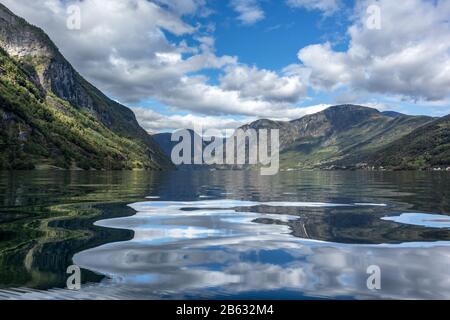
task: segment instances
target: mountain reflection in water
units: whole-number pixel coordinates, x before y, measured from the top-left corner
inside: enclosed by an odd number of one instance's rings
[[[89,280],[78,293],[39,283],[34,292],[28,284],[3,286],[0,298],[129,299],[175,299],[184,298],[201,299],[236,298],[259,299],[346,298],[357,299],[380,298],[450,298],[450,229],[447,222],[450,175],[442,173],[292,172],[269,178],[250,172],[180,172],[155,174],[141,173],[80,173],[68,178],[63,174],[48,178],[38,177],[28,182],[18,180],[23,189],[37,187],[32,182],[51,186],[59,183],[61,196],[51,200],[32,193],[22,193],[22,204],[15,206],[8,203],[15,197],[3,198],[4,208],[28,208],[37,201],[40,207],[70,202],[83,207],[87,204],[99,212],[92,216],[50,219],[49,230],[91,231],[89,236],[59,240],[46,238],[38,249],[31,247],[25,255],[29,270],[63,276],[66,267],[73,263],[82,267]],[[374,264],[381,268],[382,289],[373,291],[367,288],[367,268]],[[62,261],[56,267],[47,261]],[[19,292],[10,288],[27,287]],[[8,179],[2,178],[2,189]],[[4,221],[5,227],[13,221]],[[9,265],[1,264],[5,271]],[[26,216],[21,219],[38,219]]]

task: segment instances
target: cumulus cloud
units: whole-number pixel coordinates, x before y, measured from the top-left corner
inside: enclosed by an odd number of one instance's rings
[[[196,125],[201,125],[205,130],[212,129],[217,129],[219,130],[236,128],[256,119],[253,118],[245,118],[237,119],[229,117],[203,116],[190,114],[182,115],[164,115],[147,108],[134,108],[133,111],[134,111],[141,126],[149,132],[170,131],[187,128],[192,128]]]
[[[238,66],[238,58],[231,56],[218,56],[215,51],[215,37],[211,34],[212,26],[192,25],[185,22],[184,15],[202,15],[209,11],[204,0],[175,1],[161,0],[99,0],[73,1],[50,0],[24,1],[6,0],[2,1],[15,12],[45,30],[61,49],[63,53],[82,75],[108,94],[125,104],[136,103],[152,98],[174,109],[210,115],[238,115],[263,117],[267,115],[282,114],[306,94],[305,86],[299,76],[291,76],[279,75],[275,72],[242,66]],[[69,30],[65,27],[67,18],[66,7],[72,3],[80,6],[82,19],[81,30]],[[256,1],[235,1],[235,5],[249,21],[255,16],[244,10],[254,7],[258,8]],[[210,79],[203,75],[203,70],[215,69],[224,74],[222,84],[210,84]],[[230,85],[229,80],[236,76],[237,70],[243,70],[250,80],[259,81],[253,87],[241,80],[238,85]],[[168,40],[167,32],[179,36],[182,40],[186,36],[194,40],[189,43],[183,40],[177,42]],[[262,90],[268,90],[265,94]]]
[[[317,10],[322,11],[325,15],[330,15],[334,13],[339,9],[340,5],[339,0],[287,0],[287,5],[293,8],[303,8],[309,10]]]
[[[47,32],[68,59],[82,75],[107,94],[122,102],[136,104],[149,99],[156,100],[181,115],[166,116],[155,112],[136,109],[137,116],[147,130],[178,129],[187,122],[203,120],[220,128],[240,125],[241,121],[263,118],[290,120],[324,109],[326,105],[298,108],[299,103],[305,100],[311,88],[333,94],[335,90],[340,94],[335,100],[361,102],[361,97],[369,102],[372,95],[387,96],[435,102],[448,100],[450,96],[450,33],[448,19],[450,15],[450,1],[411,0],[405,3],[383,0],[376,2],[381,8],[381,30],[372,30],[366,27],[367,7],[373,2],[362,0],[356,5],[351,25],[348,29],[349,44],[347,49],[337,51],[331,43],[322,43],[306,46],[298,52],[299,63],[290,65],[278,71],[262,69],[240,63],[238,57],[218,54],[215,49],[214,24],[204,19],[191,19],[211,15],[207,0],[1,0],[11,10]],[[230,4],[243,24],[254,24],[266,16],[258,0],[231,0]],[[286,0],[291,7],[319,10],[326,14],[332,14],[341,6],[339,0]],[[66,29],[67,6],[72,4],[80,6],[82,19],[81,30]],[[212,80],[208,78],[208,69],[220,75]]]
[[[85,76],[101,88],[111,94],[125,100],[132,100],[143,96],[140,92],[144,84],[149,87],[148,95],[152,94],[151,87],[155,81],[165,82],[179,75],[180,71],[173,69],[175,62],[182,63],[181,69],[189,71],[194,71],[199,68],[202,62],[206,65],[219,64],[211,55],[204,55],[202,60],[198,56],[186,62],[181,60],[181,55],[190,49],[184,43],[179,45],[170,43],[162,30],[178,35],[192,34],[196,29],[183,21],[180,16],[171,11],[163,9],[155,3],[144,0],[103,0],[71,1],[49,0],[25,1],[5,0],[4,3],[14,12],[24,17],[30,22],[43,28],[48,33],[71,63]],[[81,7],[81,30],[70,30],[66,28],[66,7],[70,4],[75,4]],[[120,88],[125,88],[124,92],[129,94],[123,96]],[[135,88],[136,83],[142,84]]]
[[[381,7],[381,30],[367,28],[367,22],[368,16],[367,9],[372,2],[363,0],[356,8],[356,22],[347,30],[351,40],[347,51],[335,51],[329,43],[308,46],[300,50],[298,56],[306,68],[311,70],[310,84],[317,88],[325,90],[347,87],[355,91],[393,95],[399,95],[414,100],[436,101],[446,99],[450,94],[450,27],[448,20],[450,13],[450,1],[432,1],[414,0],[403,2],[381,0],[375,3]]]
[[[252,25],[264,19],[265,18],[265,14],[259,4],[258,0],[231,0],[231,5],[238,14],[237,19],[241,22],[246,25]]]
[[[229,129],[233,129],[252,122],[258,119],[259,117],[250,116],[244,117],[218,116],[209,116],[189,114],[180,115],[176,114],[170,115],[162,114],[147,108],[138,108],[132,108],[140,124],[140,125],[150,133],[153,133],[163,131],[173,131],[186,128],[194,128],[194,125],[201,125],[205,130],[212,129],[222,130]],[[329,107],[330,105],[321,104],[302,108],[294,108],[288,109],[284,112],[282,117],[280,117],[280,113],[273,111],[266,114],[268,118],[281,121],[288,121],[300,118],[305,115],[319,112]]]
[[[241,96],[247,98],[252,97],[256,97],[263,100],[278,102],[286,102],[295,103],[306,95],[306,89],[305,79],[298,75],[285,76],[285,75],[280,76],[276,73],[270,70],[258,69],[255,67],[250,67],[243,65],[234,65],[227,67],[225,75],[221,79],[221,88],[230,91],[239,91]]]

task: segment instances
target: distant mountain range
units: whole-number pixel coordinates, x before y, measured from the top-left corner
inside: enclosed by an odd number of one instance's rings
[[[195,152],[202,154],[204,149],[208,144],[207,142],[203,141],[201,136],[200,136],[191,129],[187,129],[191,137],[190,142],[191,148],[190,153],[191,151],[191,158],[190,156],[192,166],[190,165],[182,165],[177,168],[184,168],[188,169],[193,167],[200,168],[205,168],[205,165],[195,165]],[[172,141],[172,133],[160,133],[158,134],[154,134],[152,137],[156,143],[160,146],[163,151],[168,158],[171,158],[172,151],[179,142],[177,141]],[[197,140],[201,143],[196,143]]]
[[[331,107],[321,112],[288,122],[265,120],[259,120],[244,126],[239,129],[280,129],[280,164],[282,169],[349,169],[362,168],[391,169],[426,169],[438,166],[450,166],[450,134],[449,116],[442,118],[435,118],[424,116],[411,116],[389,111],[381,112],[375,109],[356,105],[342,105]],[[156,139],[167,151],[169,144],[166,139],[170,139],[170,134],[159,134]]]
[[[124,106],[111,100],[82,77],[63,56],[55,45],[41,29],[31,25],[0,4],[0,169],[30,169],[38,167],[48,167],[94,169],[132,169],[137,168],[157,170],[172,167],[171,162],[147,132],[138,125],[134,113]]]

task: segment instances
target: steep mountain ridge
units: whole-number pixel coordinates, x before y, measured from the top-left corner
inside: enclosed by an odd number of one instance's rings
[[[31,25],[0,4],[0,14],[1,80],[1,99],[2,97],[0,124],[4,153],[2,159],[3,167],[9,168],[20,167],[31,167],[43,163],[66,168],[73,166],[88,168],[135,168],[158,169],[171,167],[170,162],[147,132],[140,127],[133,112],[124,106],[110,99],[84,79],[63,56],[55,45],[41,29]],[[57,138],[49,139],[50,133],[41,131],[46,129],[42,122],[48,122],[44,125],[59,125],[59,143]],[[29,144],[36,145],[38,140],[41,147],[37,155],[35,148],[25,148]],[[21,134],[24,127],[29,134]],[[47,112],[47,118],[38,118]],[[22,154],[17,162],[17,153]],[[26,115],[32,109],[34,114]],[[79,127],[75,133],[73,126]],[[79,155],[70,149],[78,150]],[[13,151],[12,145],[18,150]]]

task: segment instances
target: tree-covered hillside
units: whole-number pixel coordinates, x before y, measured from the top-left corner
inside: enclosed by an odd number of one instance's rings
[[[376,166],[383,166],[387,168],[400,169],[425,169],[433,167],[446,167],[450,166],[450,114],[433,122],[417,129],[386,147],[373,154],[368,158],[368,162]]]

